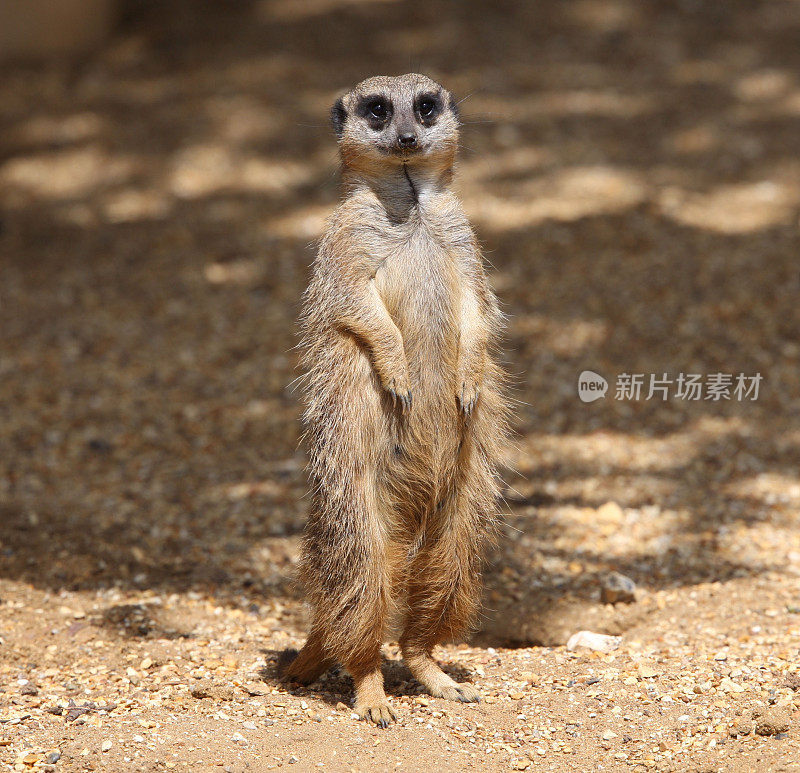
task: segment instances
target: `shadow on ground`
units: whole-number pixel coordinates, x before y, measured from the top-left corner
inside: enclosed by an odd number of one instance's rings
[[[293,695],[301,697],[312,695],[321,698],[330,705],[335,705],[347,699],[354,692],[353,681],[343,667],[334,666],[309,685],[301,685],[285,681],[282,677],[283,672],[297,654],[297,650],[293,649],[280,650],[264,649],[265,665],[259,670],[259,676],[262,681],[273,686],[279,685],[288,690]],[[401,660],[387,658],[384,653],[381,669],[383,673],[386,692],[391,696],[426,694],[424,688],[415,680],[406,666]],[[472,682],[471,674],[468,670],[452,663],[441,663],[443,670],[452,678],[458,682]]]

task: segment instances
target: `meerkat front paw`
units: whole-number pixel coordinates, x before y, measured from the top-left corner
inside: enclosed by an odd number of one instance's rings
[[[463,380],[459,391],[457,397],[460,409],[465,415],[469,416],[472,412],[476,405],[480,394],[480,387],[477,382],[469,380]]]
[[[386,728],[393,722],[397,720],[397,716],[395,712],[387,702],[383,702],[376,705],[358,707],[358,705],[355,706],[355,711],[359,718],[363,720],[370,721],[382,728]]]
[[[395,406],[399,403],[403,414],[411,409],[413,400],[413,396],[410,390],[407,377],[404,376],[399,378],[391,378],[385,388],[391,396]]]

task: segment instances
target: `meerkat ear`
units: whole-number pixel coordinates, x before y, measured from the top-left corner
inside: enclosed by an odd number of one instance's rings
[[[452,94],[449,94],[449,101],[448,106],[451,111],[455,116],[457,120],[460,120],[460,111],[457,102]]]
[[[330,116],[333,127],[337,137],[341,137],[344,130],[344,124],[347,118],[347,114],[341,97],[335,103],[331,109]]]

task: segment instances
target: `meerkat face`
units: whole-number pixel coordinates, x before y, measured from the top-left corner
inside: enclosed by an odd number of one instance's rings
[[[458,117],[455,103],[450,93],[437,83],[423,75],[409,74],[395,77],[379,76],[365,80],[336,102],[330,113],[344,162],[353,167],[369,167],[376,171],[388,163],[392,165],[433,163],[439,165],[452,165],[458,142]]]

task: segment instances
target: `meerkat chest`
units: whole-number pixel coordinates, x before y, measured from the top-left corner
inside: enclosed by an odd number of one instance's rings
[[[458,302],[459,292],[458,270],[450,250],[425,227],[416,227],[385,243],[385,252],[375,276],[376,287],[390,314],[401,328],[411,325],[415,327],[424,326],[432,330],[440,329],[451,321],[453,309]]]

